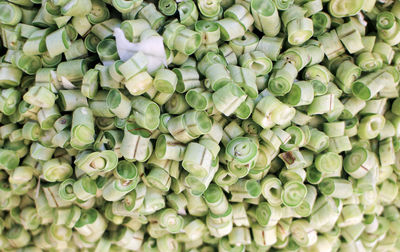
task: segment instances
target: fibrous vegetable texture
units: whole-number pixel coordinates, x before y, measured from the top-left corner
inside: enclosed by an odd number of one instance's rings
[[[1,0],[0,5],[1,54],[0,70],[0,251],[60,251],[121,252],[125,251],[162,252],[261,252],[265,251],[334,252],[391,252],[400,251],[400,95],[400,0],[126,0]]]

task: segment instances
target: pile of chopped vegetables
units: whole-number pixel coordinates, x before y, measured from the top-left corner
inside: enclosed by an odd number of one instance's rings
[[[1,0],[0,5],[1,55],[0,78],[0,250],[25,252],[48,251],[115,251],[260,252],[265,251],[366,252],[370,251],[391,252],[400,251],[400,43],[400,0],[123,0]]]

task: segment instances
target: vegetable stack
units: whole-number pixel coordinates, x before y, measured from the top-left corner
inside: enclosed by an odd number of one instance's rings
[[[400,0],[158,0],[2,0],[0,4],[1,57],[0,76],[0,251],[145,251],[231,252],[294,251],[350,252],[355,251],[400,251],[400,38]]]

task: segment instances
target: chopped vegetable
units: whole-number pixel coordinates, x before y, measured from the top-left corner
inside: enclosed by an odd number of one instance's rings
[[[0,2],[0,189],[0,251],[87,251],[102,252],[125,251],[251,252],[274,251],[400,251],[400,0],[45,0],[10,0]]]

